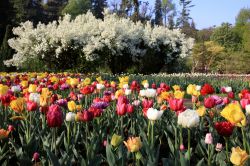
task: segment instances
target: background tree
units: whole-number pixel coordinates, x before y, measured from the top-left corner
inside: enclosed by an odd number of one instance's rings
[[[155,0],[155,20],[154,21],[156,25],[162,25],[163,24],[162,11],[162,4],[161,0]]]
[[[189,20],[191,19],[190,14],[190,9],[195,5],[190,4],[192,3],[192,0],[179,0],[179,2],[181,9],[179,16],[177,19],[177,26],[181,28],[187,25],[188,23],[189,25]]]
[[[162,11],[164,19],[164,25],[167,26],[167,22],[168,22],[168,26],[171,27],[175,26],[174,25],[174,19],[173,19],[176,14],[176,9],[175,5],[172,0],[162,0]]]
[[[107,3],[106,0],[91,0],[92,9],[92,13],[97,17],[95,18],[99,18],[103,19],[103,12],[105,7],[107,7]]]
[[[47,2],[48,3],[44,4],[44,14],[46,18],[46,21],[44,22],[54,21],[52,20],[57,20],[61,14],[63,9],[67,3],[67,0],[47,0]]]
[[[66,13],[70,14],[73,18],[80,14],[86,13],[90,8],[91,10],[91,4],[90,0],[69,0],[67,4],[62,11],[62,14],[66,14]]]

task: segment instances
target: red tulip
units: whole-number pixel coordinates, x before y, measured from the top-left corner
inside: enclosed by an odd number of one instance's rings
[[[127,107],[127,113],[129,114],[133,113],[134,109],[134,106],[130,104],[128,104]]]
[[[96,117],[100,117],[102,114],[103,110],[102,109],[94,108],[96,107],[91,107],[87,110],[90,112],[92,112],[93,116]]]
[[[117,114],[120,116],[125,115],[127,111],[127,104],[125,103],[121,103],[123,104],[117,104],[116,109]]]
[[[150,86],[154,89],[157,89],[157,87],[155,83],[154,83]]]
[[[60,106],[56,104],[54,104],[50,106],[46,116],[47,120],[47,123],[49,127],[60,127],[62,125],[63,121],[63,116]]]
[[[232,134],[234,127],[234,125],[229,122],[225,121],[226,122],[216,122],[214,126],[217,131],[219,135],[226,137],[230,137]]]
[[[28,101],[27,104],[27,110],[30,111],[35,111],[38,107],[37,103],[33,101]]]
[[[34,161],[38,161],[40,156],[39,153],[35,152],[33,155],[33,159]]]
[[[183,99],[176,99],[172,98],[167,101],[169,101],[169,105],[170,109],[174,111],[178,111],[183,109]]]
[[[206,95],[215,93],[214,92],[214,88],[209,84],[204,84],[201,89],[201,95],[205,96]]]
[[[131,86],[130,84],[130,88],[132,91],[137,89],[138,85],[139,84],[135,81],[132,81]]]
[[[215,105],[215,101],[213,97],[208,97],[210,98],[205,98],[204,101],[204,105],[205,107],[210,109],[214,107]]]
[[[91,90],[91,86],[86,86],[80,90],[81,93],[85,95],[92,93]]]
[[[83,111],[83,121],[87,122],[93,120],[94,117],[92,112],[88,111]]]
[[[144,99],[142,102],[143,109],[144,108],[149,108],[153,107],[153,100],[152,99],[150,100]]]
[[[242,99],[241,98],[240,103],[243,109],[245,109],[246,105],[250,104],[250,101],[247,99]]]
[[[234,99],[234,93],[232,92],[230,92],[227,94],[229,98]]]
[[[230,103],[230,101],[228,97],[224,97],[223,100],[223,104],[225,105]]]

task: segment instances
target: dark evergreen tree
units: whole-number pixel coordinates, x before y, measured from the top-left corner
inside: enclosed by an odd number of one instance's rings
[[[46,22],[53,21],[53,20],[57,20],[61,14],[61,12],[67,3],[67,0],[48,0],[46,4],[44,6],[44,14],[46,18]]]
[[[158,25],[162,25],[163,24],[162,11],[162,5],[161,7],[162,3],[161,0],[155,0],[155,24]]]
[[[184,26],[186,26],[189,22],[190,18],[191,20],[190,13],[190,8],[191,8],[195,5],[190,4],[192,3],[192,0],[180,0],[179,2],[182,9],[181,10],[179,18],[177,18],[177,26],[181,28]]]
[[[107,4],[106,0],[92,0],[92,12],[95,16],[97,18],[103,19],[104,16],[103,15],[104,8],[107,7]]]

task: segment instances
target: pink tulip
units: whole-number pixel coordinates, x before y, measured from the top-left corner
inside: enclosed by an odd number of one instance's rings
[[[61,126],[63,122],[63,116],[60,106],[56,104],[54,104],[50,106],[46,116],[48,126],[51,127],[61,127]]]
[[[178,111],[183,109],[183,99],[169,99],[168,102],[169,100],[169,105],[170,109],[174,111]]]
[[[213,144],[213,138],[211,133],[207,133],[205,137],[205,143],[208,144]]]
[[[34,111],[38,108],[37,103],[32,101],[28,101],[27,104],[27,110],[30,111]]]
[[[223,100],[223,104],[225,105],[230,103],[230,101],[228,97],[224,97]]]
[[[127,113],[129,114],[133,113],[134,109],[133,105],[129,104],[127,106]]]
[[[34,161],[38,161],[40,156],[39,153],[35,152],[33,155],[33,159]]]
[[[241,98],[240,103],[243,109],[245,109],[246,105],[250,104],[249,100],[247,99],[242,99]]]

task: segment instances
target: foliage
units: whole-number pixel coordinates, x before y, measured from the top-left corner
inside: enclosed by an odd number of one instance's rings
[[[163,24],[162,11],[162,5],[161,0],[156,0],[155,3],[155,17],[154,21],[156,25],[162,25]]]
[[[178,58],[187,56],[192,48],[193,41],[191,38],[187,38],[178,30],[170,30],[162,26],[152,27],[148,22],[145,26],[139,22],[135,23],[129,19],[125,18],[120,18],[115,14],[106,13],[103,21],[95,18],[89,11],[87,14],[80,15],[73,19],[68,15],[59,20],[58,23],[52,22],[46,25],[44,24],[38,24],[36,28],[33,26],[32,22],[27,21],[20,26],[14,29],[13,33],[19,37],[9,39],[9,44],[16,52],[12,59],[5,61],[6,64],[21,67],[26,63],[28,59],[37,59],[44,61],[48,68],[56,68],[60,70],[70,69],[80,63],[79,59],[85,59],[88,61],[99,61],[103,64],[107,64],[114,73],[125,71],[128,67],[134,63],[140,62],[144,57],[151,56],[157,58],[157,61],[161,62],[161,65],[156,64],[151,67],[152,68],[156,67],[161,68],[165,65],[171,65],[173,61],[177,60]],[[70,63],[65,64],[66,60]]]
[[[78,15],[85,13],[91,8],[90,0],[69,0],[67,4],[62,11],[62,14],[69,14],[74,18]]]

